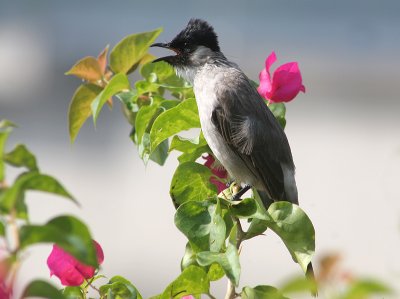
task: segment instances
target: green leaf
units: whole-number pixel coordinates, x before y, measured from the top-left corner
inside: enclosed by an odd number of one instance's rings
[[[5,235],[6,230],[5,227],[4,223],[0,220],[0,237],[4,237]]]
[[[222,217],[222,214],[219,200],[217,197],[217,204],[215,205],[210,206],[208,210],[210,212],[212,225],[211,224],[210,231],[210,247],[209,247],[211,252],[220,252],[225,242],[226,236],[226,228],[224,220]]]
[[[192,152],[184,153],[178,157],[178,160],[180,164],[187,162],[194,162],[203,154],[207,153],[211,151],[208,145],[208,144],[205,145],[197,148]]]
[[[263,233],[268,229],[268,221],[262,220],[255,218],[254,217],[251,221],[250,225],[245,235],[245,239],[249,239],[262,234]]]
[[[135,140],[138,145],[139,155],[146,165],[148,160],[151,156],[150,145],[150,135],[149,133],[154,122],[157,117],[163,112],[165,108],[161,105],[162,101],[161,97],[155,96],[157,97],[151,97],[151,104],[148,106],[142,106],[137,114],[136,118],[135,131],[136,133]],[[160,148],[161,152],[157,154],[157,149],[155,155],[160,154],[164,155],[165,153],[165,144]],[[153,156],[153,158],[157,158],[157,156]],[[160,158],[167,158],[162,156]],[[159,160],[163,162],[162,159]]]
[[[162,62],[144,64],[140,71],[141,74],[147,81],[159,84],[157,85],[163,87],[173,92],[181,92],[193,95],[192,88],[190,84],[183,79],[177,76],[175,71],[172,66],[165,62],[161,61]]]
[[[230,209],[234,215],[240,218],[249,218],[253,216],[257,211],[257,207],[256,203],[253,198],[246,198],[238,202],[232,202]]]
[[[148,49],[162,31],[162,28],[159,28],[154,31],[139,33],[127,36],[122,40],[114,47],[110,53],[110,66],[114,73],[126,73],[136,64],[144,57]]]
[[[226,253],[218,253],[209,251],[199,252],[197,255],[197,262],[202,266],[208,266],[214,263],[218,263],[222,268],[227,276],[232,282],[236,286],[238,287],[241,268],[240,265],[238,252],[236,248],[232,243],[228,243]]]
[[[98,265],[96,251],[89,230],[85,224],[73,216],[60,216],[52,219],[44,225],[25,225],[20,228],[20,245],[22,249],[32,244],[49,243],[55,243],[66,251],[85,264],[97,267]]]
[[[139,112],[139,106],[137,102],[138,95],[136,90],[132,90],[124,92],[123,92],[116,94],[116,97],[123,103],[122,108],[123,113],[129,123],[133,128],[134,130],[135,126],[136,117],[138,110]]]
[[[207,273],[201,268],[197,266],[192,265],[185,269],[164,291],[160,297],[160,299],[178,299],[188,295],[192,295],[194,296],[202,294],[209,294],[210,283],[207,277]]]
[[[7,131],[0,131],[0,182],[2,182],[4,180],[5,176],[5,167],[3,157],[4,150],[6,142],[10,133],[10,130],[5,130]]]
[[[282,201],[273,203],[268,209],[271,219],[268,227],[273,230],[282,239],[295,261],[301,266],[302,270],[306,273],[307,267],[310,262],[315,250],[315,232],[312,223],[306,214],[296,205]]]
[[[169,141],[165,140],[160,144],[157,147],[152,153],[150,150],[150,135],[149,133],[156,118],[164,111],[177,105],[178,101],[174,100],[165,100],[160,96],[156,95],[148,98],[150,99],[147,105],[143,105],[138,112],[133,114],[135,118],[135,124],[133,127],[131,134],[131,139],[138,145],[139,155],[146,165],[149,159],[150,159],[161,165],[164,164],[169,154],[168,149]]]
[[[162,100],[160,104],[164,109],[164,111],[171,109],[175,107],[181,103],[181,101],[174,99],[170,100]]]
[[[280,288],[281,292],[285,294],[290,293],[308,293],[306,294],[315,293],[317,289],[318,290],[316,282],[314,279],[310,279],[303,277],[295,277],[295,278],[288,281]]]
[[[190,162],[195,162],[201,155],[210,151],[209,147],[202,134],[199,135],[199,136],[193,139],[184,138],[180,136],[176,135],[173,138],[169,149],[170,153],[173,150],[181,151],[183,154],[178,157],[179,163]]]
[[[237,248],[238,248],[238,230],[237,223],[235,223],[232,227],[228,237],[229,243],[233,245]]]
[[[0,130],[10,128],[17,127],[17,125],[13,122],[9,120],[5,119],[4,119],[0,121]]]
[[[195,99],[189,99],[184,101],[175,107],[164,112],[159,116],[158,116],[153,125],[150,132],[151,148],[152,150],[156,148],[162,141],[184,130],[188,130],[192,128],[200,127],[197,105]]]
[[[3,210],[8,211],[17,205],[19,199],[23,199],[23,195],[25,191],[30,190],[41,191],[50,193],[65,197],[77,203],[70,193],[54,178],[48,175],[37,173],[39,172],[28,172],[19,176],[11,187],[7,189],[2,193],[0,195],[0,206]]]
[[[278,121],[282,128],[285,128],[286,122],[285,116],[286,112],[286,108],[284,103],[272,103],[268,105],[269,108],[274,115],[275,117]]]
[[[101,80],[103,75],[100,64],[99,64],[98,60],[94,57],[88,56],[89,57],[85,57],[77,62],[70,70],[65,73],[67,75],[74,75],[82,79],[89,81],[96,81]]]
[[[103,88],[93,84],[83,84],[76,90],[73,96],[70,104],[68,113],[69,125],[69,129],[70,141],[73,143],[81,128],[85,122],[90,116],[92,113],[91,108],[91,104],[95,98],[99,95]]]
[[[185,247],[185,252],[183,257],[181,261],[181,271],[182,271],[191,265],[196,265],[196,259],[195,252],[193,251],[191,246],[190,243],[187,243]]]
[[[346,293],[344,294],[342,298],[345,299],[357,299],[366,298],[367,296],[378,295],[382,296],[384,295],[388,295],[392,293],[392,291],[389,287],[382,283],[374,280],[366,279],[365,280],[361,280],[354,282],[353,283]]]
[[[26,190],[30,190],[41,191],[50,193],[64,197],[75,201],[71,194],[53,177],[48,175],[36,173],[32,173],[26,181],[24,182],[23,187]]]
[[[211,228],[213,224],[211,215],[215,209],[216,204],[211,201],[188,201],[180,206],[177,210],[175,216],[175,224],[180,231],[186,236],[192,245],[192,249],[196,252],[209,250],[210,244],[210,234]]]
[[[207,272],[207,276],[210,281],[216,281],[224,277],[225,273],[222,267],[217,263],[214,263],[210,265],[208,270]]]
[[[18,197],[15,204],[16,216],[17,218],[22,219],[29,221],[28,209],[27,205],[25,201],[25,196],[22,192]]]
[[[159,87],[159,85],[149,82],[145,80],[139,80],[135,82],[135,87],[139,95],[141,95],[151,93],[158,93]]]
[[[138,94],[136,90],[134,89],[132,90],[124,91],[117,94],[116,95],[117,98],[123,103],[127,106],[130,104],[136,104],[137,98],[138,98]],[[135,112],[137,112],[139,107],[136,105],[137,106],[132,106],[128,107],[130,111]]]
[[[3,159],[9,164],[18,167],[25,167],[29,170],[34,170],[32,171],[38,170],[38,169],[35,156],[27,149],[25,145],[21,144],[19,144],[10,152],[4,155]]]
[[[100,293],[103,297],[107,295],[107,298],[124,299],[142,299],[142,297],[134,285],[129,281],[121,276],[114,276],[107,284],[100,287]]]
[[[137,114],[136,119],[135,126],[137,143],[139,144],[142,143],[142,139],[145,132],[150,130],[152,123],[154,122],[156,113],[159,114],[163,111],[159,110],[159,106],[158,102],[153,104],[148,106],[145,106],[141,107]]]
[[[180,164],[176,170],[173,176],[170,188],[170,194],[172,199],[176,206],[189,201],[202,201],[216,194],[217,191],[215,186],[210,181],[211,174],[211,170],[205,166],[194,162],[185,162],[187,163]]]
[[[191,152],[200,146],[206,145],[207,143],[202,135],[200,135],[194,138],[185,138],[178,135],[177,135],[173,137],[170,148],[170,151],[175,150],[186,153]]]
[[[66,299],[60,291],[55,287],[49,283],[45,281],[41,280],[34,280],[28,284],[24,290],[22,295],[21,298],[38,297],[42,298],[55,299]]]
[[[245,287],[242,289],[241,298],[244,299],[287,299],[289,298],[283,296],[277,289],[271,286],[261,285],[259,286],[254,287],[256,288]]]
[[[119,73],[112,77],[112,78],[104,89],[99,93],[91,104],[91,108],[93,116],[94,123],[96,123],[97,119],[102,108],[109,98],[122,91],[127,90],[130,88],[129,80],[125,74]]]
[[[228,243],[226,252],[225,253],[226,259],[222,259],[222,263],[219,263],[224,270],[224,271],[229,279],[238,287],[241,269],[238,251],[236,247],[230,243]]]
[[[154,63],[150,63],[144,64],[142,68],[140,69],[140,73],[147,81],[154,82],[154,78],[155,76],[156,82],[163,82],[168,78],[172,76],[175,76],[176,74],[172,66],[165,62],[161,61],[162,62]]]
[[[66,299],[83,299],[85,298],[80,287],[74,287],[68,286],[64,288],[63,293],[63,294]]]
[[[165,162],[168,156],[169,143],[168,140],[164,140],[161,144],[159,144],[155,150],[151,153],[150,158],[153,161],[162,166]]]

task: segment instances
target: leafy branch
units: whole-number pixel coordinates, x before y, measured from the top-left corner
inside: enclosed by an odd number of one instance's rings
[[[176,226],[188,240],[181,262],[181,274],[152,299],[191,298],[200,298],[202,294],[214,299],[211,288],[213,282],[225,277],[229,280],[225,299],[241,298],[263,298],[287,299],[286,295],[298,292],[308,292],[315,288],[315,282],[303,278],[290,281],[279,289],[266,285],[238,289],[241,275],[240,252],[245,241],[270,231],[278,235],[287,248],[293,259],[305,274],[315,250],[315,232],[311,220],[301,208],[288,202],[275,202],[266,209],[256,191],[240,201],[232,201],[233,196],[240,188],[218,172],[218,166],[201,132],[198,111],[192,87],[176,75],[173,69],[166,63],[150,63],[154,58],[147,50],[161,32],[160,28],[152,31],[134,34],[125,38],[109,51],[108,45],[97,57],[86,57],[78,61],[66,74],[76,76],[84,81],[73,94],[68,113],[70,141],[75,141],[81,128],[91,116],[96,124],[105,105],[112,107],[115,100],[121,104],[124,116],[131,126],[130,136],[144,164],[151,160],[163,166],[171,151],[179,151],[178,164],[172,178],[170,188],[170,198],[176,209],[174,220]],[[68,261],[73,269],[89,269],[90,275],[84,276],[80,282],[65,282],[63,278],[71,278],[56,274],[66,288],[60,290],[44,280],[34,280],[25,287],[22,297],[39,297],[55,299],[90,298],[89,289],[94,290],[101,299],[121,298],[142,299],[141,294],[130,281],[120,276],[114,276],[109,279],[97,272],[102,260],[88,228],[81,220],[69,215],[56,216],[45,224],[32,224],[29,220],[29,211],[25,199],[27,191],[33,190],[51,193],[77,204],[73,196],[53,177],[41,172],[35,157],[25,145],[19,144],[10,151],[6,150],[6,141],[16,124],[3,119],[0,123],[0,238],[5,240],[5,257],[0,256],[0,297],[9,299],[23,253],[29,247],[39,244],[54,243],[58,255],[65,257],[56,262]],[[374,281],[357,281],[346,292],[334,298],[354,299],[373,294],[386,294],[390,292],[388,288]],[[267,104],[283,128],[286,124],[286,109],[283,103]],[[18,167],[24,171],[10,184],[6,179],[6,167]],[[141,78],[133,82],[129,75],[136,71]],[[183,137],[181,132],[190,130],[192,138]],[[108,281],[99,286],[94,284],[104,279]],[[2,267],[7,268],[6,275],[2,277]],[[248,224],[247,230],[243,229],[243,222]]]

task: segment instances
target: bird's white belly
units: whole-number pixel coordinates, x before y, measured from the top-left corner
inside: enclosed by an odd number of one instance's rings
[[[210,148],[215,156],[225,168],[233,179],[234,179],[239,183],[249,184],[257,188],[263,188],[257,184],[256,178],[247,167],[239,156],[229,147],[212,122],[212,114],[215,107],[217,106],[218,102],[215,91],[218,83],[218,75],[206,78],[207,85],[202,82],[195,82],[194,86],[194,90],[198,107],[202,131],[205,138]]]

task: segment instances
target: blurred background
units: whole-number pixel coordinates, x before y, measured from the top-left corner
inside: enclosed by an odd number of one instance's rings
[[[204,18],[212,24],[219,35],[222,51],[256,81],[266,58],[273,49],[277,52],[278,64],[298,60],[307,92],[287,105],[287,132],[296,164],[300,204],[312,220],[316,230],[316,260],[328,253],[339,252],[343,257],[343,265],[356,276],[381,278],[399,289],[400,273],[400,138],[400,2],[396,0],[330,1],[305,0],[257,1],[127,1],[68,0],[0,1],[0,119],[7,118],[19,124],[9,143],[9,150],[16,142],[24,142],[37,156],[41,170],[57,177],[80,202],[81,208],[54,196],[31,192],[28,197],[33,222],[43,223],[57,214],[66,213],[77,215],[89,225],[96,240],[102,244],[105,254],[103,272],[110,277],[117,274],[125,276],[135,284],[145,297],[161,292],[180,272],[179,265],[184,250],[185,238],[175,227],[173,222],[174,208],[168,195],[171,176],[177,164],[176,155],[171,156],[164,167],[151,163],[145,168],[129,138],[129,126],[123,117],[117,102],[113,110],[104,109],[95,130],[91,122],[86,123],[74,145],[70,145],[67,128],[67,112],[70,98],[80,82],[63,74],[79,59],[88,55],[96,56],[108,43],[112,47],[127,34],[165,27],[158,41],[169,41],[193,17]],[[246,243],[242,252],[241,286],[262,284],[279,285],[289,277],[301,274],[300,269],[291,259],[282,242],[272,232]],[[17,282],[22,286],[32,277],[49,277],[46,261],[51,246],[38,246],[28,254]],[[223,297],[226,281],[216,285],[217,298]]]

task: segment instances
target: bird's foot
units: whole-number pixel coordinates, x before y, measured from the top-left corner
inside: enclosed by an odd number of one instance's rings
[[[245,185],[243,188],[232,196],[232,201],[237,201],[241,200],[241,196],[248,191],[251,187],[250,185]]]

